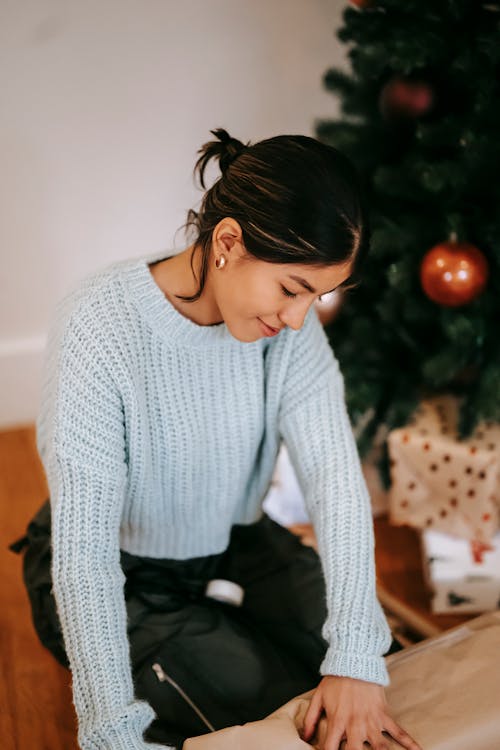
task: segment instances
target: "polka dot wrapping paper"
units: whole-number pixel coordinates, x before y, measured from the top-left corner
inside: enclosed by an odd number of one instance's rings
[[[434,529],[464,539],[470,540],[473,552],[480,563],[482,551],[487,549],[499,527],[500,461],[500,425],[491,421],[478,424],[473,434],[467,439],[459,440],[457,431],[459,400],[450,394],[427,399],[420,404],[407,426],[390,432],[388,438],[391,479],[389,494],[389,521],[395,525],[408,525],[421,529]]]

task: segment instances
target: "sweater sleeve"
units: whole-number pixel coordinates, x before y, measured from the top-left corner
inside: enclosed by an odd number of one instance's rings
[[[370,501],[345,403],[343,376],[315,310],[311,308],[301,330],[297,332],[283,385],[279,419],[280,431],[290,455],[316,535],[326,586],[327,617],[321,633],[329,645],[320,668],[320,673],[348,676],[384,685],[389,685],[389,677],[383,656],[390,648],[392,636],[384,614],[376,595],[373,522]]]
[[[72,675],[73,698],[78,720],[78,740],[82,750],[145,750],[164,746],[147,744],[143,738],[144,730],[156,715],[149,704],[134,697],[126,623],[126,609],[123,589],[125,577],[120,565],[119,528],[127,473],[123,419],[120,394],[113,381],[111,354],[101,348],[100,337],[90,316],[86,319],[83,315],[60,327],[63,335],[49,337],[46,357],[41,409],[37,420],[37,444],[47,475],[52,511],[52,569],[53,589]]]

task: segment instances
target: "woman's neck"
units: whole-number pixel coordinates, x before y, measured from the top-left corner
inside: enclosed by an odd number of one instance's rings
[[[200,276],[201,253],[199,248],[195,253],[193,259],[194,277],[191,262],[194,245],[192,245],[184,251],[168,258],[148,264],[151,273],[156,283],[169,301],[181,314],[199,325],[215,325],[223,322],[222,318],[214,297],[212,287],[211,269],[209,267],[203,291],[200,297],[194,303],[179,299],[176,295],[190,296],[196,292],[199,285],[198,280]]]

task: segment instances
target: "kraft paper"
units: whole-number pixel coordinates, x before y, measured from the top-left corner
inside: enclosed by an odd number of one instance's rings
[[[391,683],[385,690],[392,717],[426,750],[500,750],[500,611],[481,615],[473,620],[386,657]],[[300,740],[299,732],[314,690],[295,697],[262,720],[219,730],[210,734],[191,738],[185,741],[183,750],[311,750],[323,750],[326,734],[326,718],[323,714],[318,724],[316,733],[310,744]],[[386,735],[390,749],[402,747]]]

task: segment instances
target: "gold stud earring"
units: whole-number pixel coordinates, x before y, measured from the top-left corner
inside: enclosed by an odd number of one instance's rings
[[[223,268],[226,262],[226,259],[224,255],[222,255],[218,258],[216,259],[215,264],[216,268],[219,269]]]

